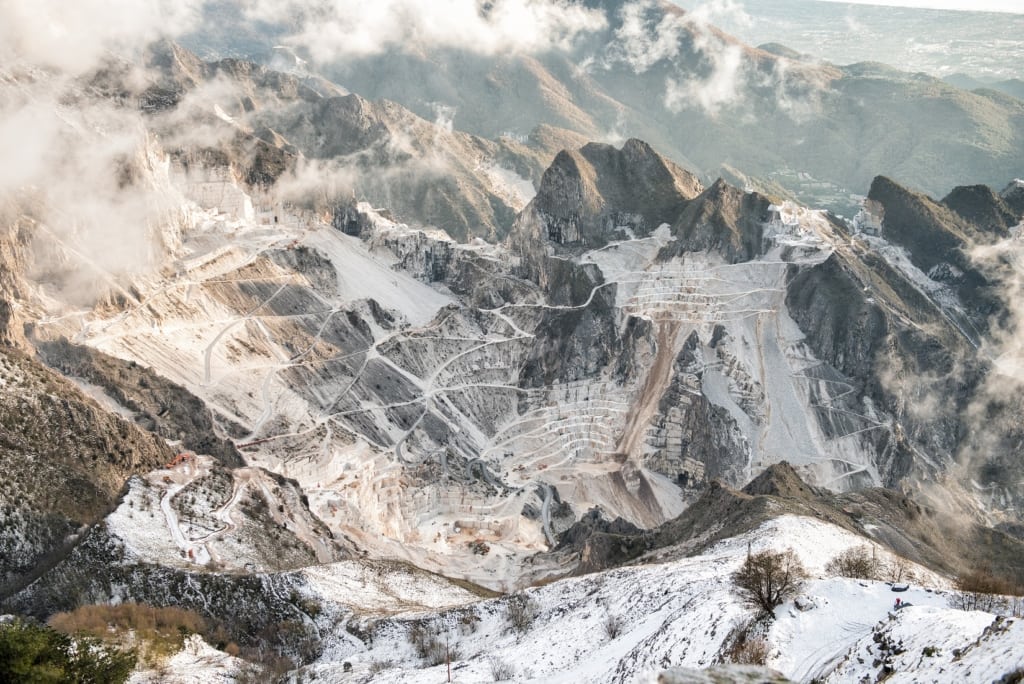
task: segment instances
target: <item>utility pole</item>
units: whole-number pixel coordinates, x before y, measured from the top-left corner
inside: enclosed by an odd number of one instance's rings
[[[446,648],[446,654],[447,676],[447,680],[450,684],[451,680],[451,664],[450,659],[449,640],[449,636],[447,628],[445,632]]]

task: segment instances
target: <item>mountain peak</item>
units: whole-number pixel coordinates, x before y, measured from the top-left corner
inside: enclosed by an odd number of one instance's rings
[[[663,256],[669,258],[688,252],[718,250],[731,262],[747,261],[762,253],[764,225],[769,220],[769,208],[773,203],[771,199],[756,192],[746,193],[720,178],[688,204],[673,226],[673,232],[679,239],[669,247]]]
[[[820,491],[816,488],[809,485],[803,480],[789,462],[782,461],[768,467],[741,490],[745,493],[754,496],[765,495],[786,498],[797,498],[802,499],[820,496]]]
[[[1010,228],[1016,225],[1020,219],[1020,213],[1014,211],[987,184],[955,187],[941,202],[952,210],[958,215],[973,224],[983,231],[992,233],[998,236],[1005,236]]]
[[[630,139],[619,149],[604,143],[589,143],[577,150],[562,150],[544,174],[532,208],[543,220],[546,230],[545,239],[559,245],[587,247],[599,247],[618,237],[647,235],[662,224],[673,222],[689,200],[697,196],[703,188],[696,177],[662,156],[642,140]]]

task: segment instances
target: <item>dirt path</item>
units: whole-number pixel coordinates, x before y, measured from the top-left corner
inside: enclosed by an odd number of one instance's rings
[[[657,323],[657,351],[643,388],[633,404],[627,417],[623,436],[618,445],[616,451],[631,457],[639,456],[647,428],[658,407],[659,402],[671,381],[675,351],[675,342],[681,326],[679,321],[668,320]]]

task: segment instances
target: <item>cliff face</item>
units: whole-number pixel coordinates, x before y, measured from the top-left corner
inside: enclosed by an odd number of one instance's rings
[[[0,212],[0,342],[0,467],[5,475],[0,483],[0,596],[4,596],[31,574],[44,569],[75,543],[76,537],[110,511],[127,479],[134,473],[148,472],[173,458],[174,452],[163,441],[120,416],[108,412],[68,380],[46,367],[35,356],[23,329],[39,311],[38,293],[26,273],[34,262],[31,221],[19,211],[6,215]]]
[[[0,487],[3,524],[0,529],[0,596],[4,596],[27,578],[47,568],[76,543],[83,530],[100,521],[113,507],[127,479],[133,474],[152,471],[171,460],[175,453],[161,439],[106,411],[71,383],[17,349],[0,348],[0,426],[0,466],[5,474]]]
[[[1019,404],[1013,394],[991,389],[1000,377],[988,354],[978,351],[995,343],[1012,303],[1006,299],[1005,271],[977,259],[976,252],[1006,239],[1022,218],[1003,197],[1012,195],[1013,184],[1001,197],[985,186],[956,187],[941,203],[880,177],[872,185],[868,203],[880,224],[880,236],[860,235],[849,250],[840,250],[820,266],[793,274],[788,284],[787,305],[815,353],[839,372],[860,402],[886,412],[898,429],[878,443],[879,463],[888,462],[889,486],[922,472],[959,473],[984,482],[1000,492],[983,498],[1000,509],[1021,496],[999,484],[1017,470],[1006,456],[1018,430],[1008,418]],[[934,463],[924,464],[919,454],[926,452]]]
[[[665,257],[678,256],[684,253],[713,250],[722,253],[729,262],[746,261],[761,255],[768,246],[764,241],[764,227],[771,219],[770,210],[773,205],[772,200],[762,194],[744,192],[720,179],[689,203],[673,225],[673,233],[678,238],[664,254]]]
[[[615,239],[645,237],[662,224],[675,222],[686,202],[699,194],[703,188],[697,178],[658,154],[644,142],[632,138],[618,150],[609,145],[590,143],[577,150],[560,152],[543,176],[535,199],[521,221],[535,220],[541,227],[530,236],[567,249],[597,249]]]

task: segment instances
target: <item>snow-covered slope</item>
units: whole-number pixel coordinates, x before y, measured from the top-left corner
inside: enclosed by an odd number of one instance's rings
[[[764,636],[768,647],[767,666],[794,681],[858,681],[879,671],[877,660],[891,663],[901,681],[937,681],[990,682],[1019,666],[1024,653],[1024,635],[1015,620],[949,609],[950,590],[944,580],[917,566],[904,566],[915,578],[908,591],[894,592],[890,583],[825,576],[824,565],[842,551],[865,543],[864,539],[831,525],[804,517],[782,516],[748,534],[722,542],[699,556],[658,564],[629,566],[595,575],[561,581],[516,595],[437,613],[413,613],[362,623],[373,638],[357,643],[346,634],[335,637],[322,658],[294,676],[342,681],[403,682],[445,680],[446,665],[431,665],[419,658],[413,644],[417,629],[449,643],[454,682],[493,682],[492,665],[503,664],[514,672],[516,681],[557,682],[653,682],[666,668],[705,668],[728,662],[726,652],[734,630],[755,616],[737,597],[730,578],[750,550],[793,548],[812,575],[796,599],[779,606]],[[509,606],[522,598],[534,615],[527,626],[517,630],[510,624]],[[904,653],[890,656],[892,646],[903,641]],[[611,618],[618,623],[614,636],[605,626]],[[895,611],[896,598],[913,605]],[[931,657],[921,653],[928,646],[937,649]]]
[[[141,668],[132,673],[128,680],[129,684],[232,684],[239,681],[248,667],[245,661],[215,649],[208,644],[198,635],[192,635],[186,639],[182,650],[169,658],[156,669]]]
[[[900,611],[887,621],[875,626],[871,634],[860,639],[854,647],[824,681],[837,683],[860,682],[867,678],[887,677],[886,681],[901,684],[916,682],[1018,682],[1024,671],[1024,624],[1019,617],[1009,618],[976,611],[968,612],[933,606],[913,606]]]

